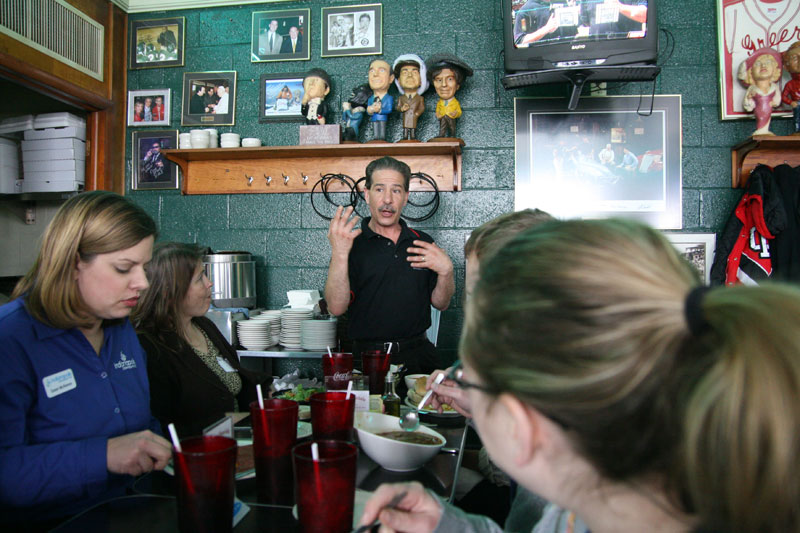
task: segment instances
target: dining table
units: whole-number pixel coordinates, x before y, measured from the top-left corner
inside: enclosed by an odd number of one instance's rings
[[[153,471],[138,477],[130,490],[131,494],[104,501],[74,516],[51,531],[59,533],[71,532],[94,533],[139,533],[143,531],[150,533],[172,532],[177,531],[177,507],[175,495],[175,477],[163,471]],[[466,430],[463,418],[458,422],[451,419],[441,426],[429,419],[423,422],[434,427],[446,440],[439,453],[430,461],[417,470],[410,472],[395,472],[384,469],[370,458],[359,448],[356,481],[357,490],[362,493],[375,491],[380,484],[413,481],[417,481],[448,502],[453,495],[459,466],[465,443]],[[256,481],[254,475],[236,479],[236,497],[250,509],[234,528],[235,533],[259,532],[264,533],[275,532],[290,533],[301,529],[292,506],[258,503]],[[354,521],[358,522],[360,509],[355,508]],[[302,442],[312,437],[306,437],[297,442]]]

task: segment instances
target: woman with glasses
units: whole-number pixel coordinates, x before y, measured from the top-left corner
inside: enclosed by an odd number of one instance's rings
[[[481,277],[467,306],[460,350],[464,369],[452,375],[467,395],[476,426],[492,459],[521,485],[551,502],[534,532],[588,532],[665,531],[784,532],[800,529],[800,465],[796,456],[800,418],[800,290],[789,286],[701,288],[697,273],[659,232],[631,220],[548,222],[517,236],[481,267]],[[377,518],[394,532],[500,532],[498,525],[448,506],[417,485],[386,485],[379,488],[364,509],[363,524]],[[393,510],[384,508],[394,495],[405,490],[407,494]]]

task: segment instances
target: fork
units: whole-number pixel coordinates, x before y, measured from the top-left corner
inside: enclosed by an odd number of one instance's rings
[[[353,531],[353,533],[367,533],[380,524],[379,520],[376,518],[372,523],[360,526],[360,527]],[[408,493],[404,491],[396,495],[384,508],[393,508],[400,503],[407,494]]]

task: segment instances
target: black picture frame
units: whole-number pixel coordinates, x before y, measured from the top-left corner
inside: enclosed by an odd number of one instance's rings
[[[132,190],[179,189],[180,170],[177,164],[167,159],[163,154],[157,155],[153,152],[156,142],[158,146],[157,153],[164,149],[174,149],[178,147],[178,130],[138,130],[132,132],[132,163],[131,186]]]
[[[288,9],[283,10],[257,11],[252,13],[251,40],[251,62],[291,61],[310,60],[310,34],[311,20],[310,9]],[[276,34],[274,39],[271,39],[274,52],[270,48],[268,38],[270,28],[274,21]],[[291,41],[292,28],[297,28],[297,37],[296,41]]]
[[[322,24],[321,39],[321,57],[334,57],[364,55],[382,55],[382,3],[357,5],[330,7],[323,7],[321,11]],[[361,27],[365,21],[367,26]]]
[[[567,100],[542,98],[515,98],[515,209],[540,208],[559,218],[596,218],[619,216],[635,218],[660,229],[682,229],[681,110],[681,95],[582,97],[575,111],[568,110]]]
[[[270,73],[272,74],[261,74],[259,88],[259,123],[304,121],[301,109],[301,104],[304,92],[303,81],[306,73]],[[289,98],[284,98],[286,89],[289,93]]]
[[[129,70],[150,68],[180,67],[184,65],[185,17],[172,17],[159,19],[137,20],[131,21],[129,33]]]
[[[236,92],[236,71],[213,71],[209,72],[184,72],[183,78],[181,126],[222,126],[235,124]],[[227,94],[227,112],[223,113],[216,112],[222,109],[220,103],[226,95],[218,93],[221,86]],[[216,87],[213,97],[209,96],[208,91]],[[200,96],[202,101],[196,98],[196,96]],[[203,89],[202,95],[198,93]]]

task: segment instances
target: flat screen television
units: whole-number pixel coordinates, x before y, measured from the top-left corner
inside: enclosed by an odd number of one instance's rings
[[[658,52],[658,29],[656,21],[656,0],[562,0],[558,1],[542,0],[502,0],[504,35],[505,68],[507,72],[526,72],[553,69],[587,69],[623,65],[655,63]]]

